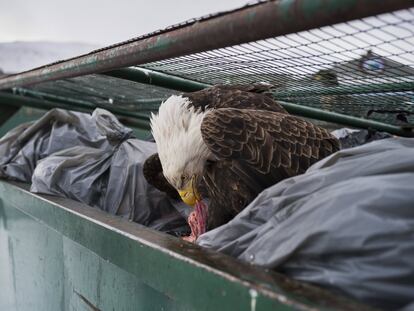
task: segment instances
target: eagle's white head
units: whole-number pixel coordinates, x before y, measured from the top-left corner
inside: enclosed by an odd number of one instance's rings
[[[173,95],[160,105],[159,110],[157,115],[151,114],[151,126],[152,134],[156,142],[159,156],[163,170],[164,175],[171,185],[177,189],[184,202],[190,205],[194,205],[199,198],[197,190],[197,185],[203,175],[207,159],[211,156],[211,153],[203,140],[201,132],[201,125],[205,112],[193,108],[189,99],[181,96]]]

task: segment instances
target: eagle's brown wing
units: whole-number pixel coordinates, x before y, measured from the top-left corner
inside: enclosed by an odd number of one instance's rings
[[[264,189],[286,178],[304,173],[309,166],[339,149],[339,143],[328,131],[302,119],[294,116],[275,112],[252,110],[244,110],[227,108],[208,112],[204,118],[201,128],[203,139],[219,161],[208,166],[205,180],[210,191],[209,220],[209,229],[216,227],[234,216],[250,203],[257,194]]]
[[[271,91],[275,89],[276,88],[274,85],[266,83],[254,83],[250,84],[226,84],[218,85],[215,87],[225,90],[238,90],[246,92],[259,93],[264,94],[268,96],[271,96]]]
[[[216,157],[224,159],[241,159],[262,174],[267,174],[276,169],[283,168],[294,174],[303,173],[310,165],[332,153],[339,150],[339,141],[326,130],[296,116],[273,112],[254,110],[246,110],[227,108],[209,112],[205,117],[201,126],[202,136],[204,140]]]
[[[215,86],[195,92],[182,94],[184,97],[188,97],[195,108],[199,108],[204,111],[207,106],[211,109],[229,108],[248,109],[254,109],[278,112],[287,114],[287,111],[270,96],[262,92],[264,91],[265,86],[257,85],[259,86],[253,85],[243,86],[239,85],[231,86]]]
[[[173,186],[171,186],[163,174],[162,166],[157,152],[148,158],[145,162],[143,166],[143,174],[147,182],[159,190],[166,193],[170,197],[174,199],[179,200],[180,198],[178,193]]]

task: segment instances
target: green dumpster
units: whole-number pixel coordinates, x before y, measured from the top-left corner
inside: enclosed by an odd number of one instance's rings
[[[194,91],[216,84],[242,84],[265,82],[274,85],[274,96],[288,111],[335,127],[339,125],[380,130],[401,136],[414,137],[414,79],[413,60],[408,56],[414,34],[408,29],[413,23],[412,0],[355,1],[282,0],[278,1],[261,1],[236,10],[200,18],[83,55],[18,74],[4,76],[0,80],[0,135],[20,124],[37,119],[50,109],[59,108],[89,112],[98,107],[111,111],[141,139],[149,136],[149,116],[167,96],[183,91]],[[306,310],[366,310],[370,308],[324,289],[292,280],[278,273],[243,263],[225,255],[210,251],[69,199],[29,193],[29,185],[1,180],[0,188],[0,310]]]

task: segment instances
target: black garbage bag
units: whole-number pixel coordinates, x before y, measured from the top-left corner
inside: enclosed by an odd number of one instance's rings
[[[404,307],[414,301],[414,139],[388,138],[353,148],[342,150],[314,164],[305,174],[287,179],[265,190],[244,210],[230,222],[199,237],[197,244],[232,255],[244,261],[278,270],[296,279],[309,282],[335,290],[377,307],[393,310]]]
[[[58,109],[54,109],[47,113],[38,121],[22,125],[11,131],[0,140],[0,177],[20,181],[32,183],[31,192],[49,194],[71,198],[116,215],[120,215],[138,223],[164,231],[179,234],[187,234],[189,229],[185,217],[187,210],[185,204],[170,200],[166,195],[147,183],[142,173],[142,166],[147,157],[156,152],[156,143],[133,139],[131,130],[123,126],[114,115],[103,109],[96,109],[92,115]]]

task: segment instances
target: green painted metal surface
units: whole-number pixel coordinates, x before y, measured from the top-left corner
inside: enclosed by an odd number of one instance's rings
[[[78,105],[74,103],[70,104],[66,102],[62,102],[55,99],[53,101],[49,100],[35,98],[12,94],[8,92],[0,92],[0,104],[3,104],[19,106],[28,106],[43,109],[61,108],[62,109],[75,110],[85,112],[89,112],[98,107],[99,106],[93,105]],[[104,107],[108,110],[120,116],[131,117],[137,120],[143,120],[142,126],[148,126],[148,113],[135,112],[127,110],[115,106],[111,107]]]
[[[145,117],[145,115],[139,112],[157,109],[162,98],[147,99],[143,100],[136,100],[131,104],[132,108],[136,108],[134,112],[129,106],[129,110],[124,107],[119,107],[113,104],[107,103],[102,103],[97,104],[92,101],[85,100],[81,100],[73,97],[73,93],[71,97],[59,95],[59,91],[57,88],[54,93],[49,92],[49,93],[31,89],[21,88],[13,88],[13,94],[20,95],[24,96],[29,98],[55,102],[56,103],[66,104],[70,106],[77,107],[80,109],[85,109],[89,110],[97,107],[104,108],[109,110],[122,111],[129,112],[138,118],[141,117]],[[88,97],[84,94],[80,94],[81,98],[83,96]]]
[[[311,96],[324,95],[344,95],[367,94],[381,93],[394,92],[406,92],[414,90],[414,82],[410,81],[405,82],[383,83],[362,84],[349,86],[340,86],[322,89],[318,88],[305,87],[282,91],[278,91],[275,95],[276,98],[281,99],[286,98]]]
[[[19,108],[19,107],[14,106],[10,105],[2,105],[0,109],[1,112],[0,117],[0,126],[4,124],[8,119],[18,112]]]
[[[28,107],[22,106],[24,107],[17,107],[18,109],[16,113],[15,113],[6,120],[0,127],[0,137],[4,136],[7,132],[11,130],[17,126],[23,123],[30,122],[38,119],[42,116],[43,116],[46,111],[46,110],[39,109]],[[3,113],[3,105],[1,105],[0,108],[0,113]]]
[[[353,302],[313,287],[293,281],[276,273],[244,264],[221,254],[204,250],[194,245],[67,199],[34,195],[25,190],[27,186],[0,181],[0,289],[0,310],[237,310],[304,310],[337,309],[365,310],[366,308]]]
[[[346,115],[333,112],[325,111],[321,109],[314,108],[303,105],[291,103],[283,102],[279,103],[289,112],[293,114],[298,115],[309,118],[355,127],[359,128],[363,128],[374,129],[391,133],[392,134],[407,137],[414,137],[414,133],[412,128],[406,128],[398,126],[391,125],[384,123],[379,122],[372,120],[368,120],[351,116]]]
[[[77,310],[110,310],[190,310],[183,307],[179,307],[177,302],[158,292],[144,284],[137,278],[100,257],[86,248],[55,231],[2,201],[0,207],[0,310]]]
[[[164,87],[172,89],[186,92],[190,92],[203,89],[209,86],[208,84],[202,83],[163,73],[148,69],[136,67],[132,67],[128,68],[124,68],[103,73],[106,75],[119,78],[142,83]]]

